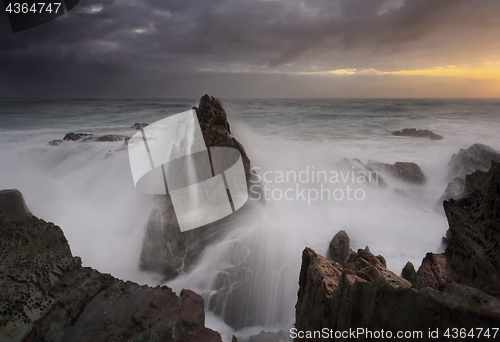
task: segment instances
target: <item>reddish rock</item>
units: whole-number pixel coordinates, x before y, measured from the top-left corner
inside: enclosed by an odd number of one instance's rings
[[[205,327],[204,303],[202,297],[189,290],[182,290],[180,298],[167,286],[153,288],[119,280],[108,274],[103,274],[91,268],[82,267],[80,259],[72,256],[67,240],[59,227],[32,216],[19,220],[7,220],[4,211],[5,205],[1,205],[0,213],[0,340],[5,342],[14,341],[145,341],[194,341],[221,342],[220,334]],[[20,198],[18,192],[14,192],[14,202]]]
[[[444,254],[427,253],[417,273],[410,262],[404,267],[402,278],[387,270],[379,260],[366,249],[351,254],[343,266],[320,256],[307,247],[304,251],[300,276],[298,298],[296,308],[296,329],[304,331],[326,328],[338,331],[361,328],[373,331],[422,331],[423,335],[417,340],[430,341],[428,329],[444,331],[454,328],[468,332],[479,327],[489,330],[500,327],[500,248],[500,164],[494,162],[488,172],[478,171],[466,177],[465,186],[466,196],[459,200],[444,201],[444,207],[450,226],[447,235],[447,246]],[[357,337],[358,341],[371,340],[365,336]],[[437,340],[449,340],[443,334]]]
[[[436,134],[433,132],[427,129],[423,130],[418,130],[414,128],[406,128],[401,131],[396,131],[392,132],[392,135],[397,136],[405,136],[423,138],[428,138],[432,140],[440,140],[444,139],[443,136]]]

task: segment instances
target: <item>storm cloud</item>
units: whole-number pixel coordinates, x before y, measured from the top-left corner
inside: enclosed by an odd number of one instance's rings
[[[5,12],[0,23],[0,91],[3,97],[195,97],[207,92],[224,97],[315,97],[386,96],[395,90],[395,96],[407,96],[397,84],[403,84],[409,77],[371,75],[370,71],[378,73],[452,66],[465,67],[480,66],[500,68],[500,2],[493,0],[474,2],[466,0],[309,0],[305,1],[291,0],[127,0],[80,0],[79,5],[63,17],[26,31],[12,33]],[[350,76],[321,74],[333,70],[352,70],[366,70],[365,74]],[[484,80],[481,86],[496,86],[494,81]],[[376,88],[385,83],[385,93]],[[414,81],[407,92],[415,91]],[[416,77],[417,85],[426,80]]]

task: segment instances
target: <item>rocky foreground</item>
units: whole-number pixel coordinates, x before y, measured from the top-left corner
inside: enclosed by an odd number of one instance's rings
[[[205,327],[204,301],[201,296],[189,290],[183,290],[179,297],[167,286],[154,288],[120,280],[87,267],[82,267],[80,258],[72,256],[68,243],[61,229],[57,226],[34,217],[28,210],[20,192],[16,190],[0,190],[0,341],[37,341],[44,342],[67,341],[71,342],[82,341],[221,341],[220,334]]]
[[[330,244],[329,255],[334,261],[323,257],[308,247],[304,250],[299,282],[300,287],[296,307],[296,331],[320,331],[325,328],[339,340],[373,340],[366,334],[340,338],[342,332],[363,328],[372,332],[389,331],[395,335],[398,331],[407,332],[422,332],[418,339],[423,341],[450,340],[454,335],[453,327],[465,333],[472,340],[490,340],[484,335],[487,328],[491,339],[496,328],[500,326],[500,164],[494,162],[488,172],[478,171],[465,177],[464,197],[457,200],[451,199],[443,204],[450,225],[446,238],[447,248],[443,254],[428,253],[417,273],[409,262],[400,276],[388,270],[380,256],[376,257],[366,249],[348,253],[349,238],[345,232],[337,234]],[[307,341],[325,341],[318,337]],[[481,328],[483,335],[478,335]]]

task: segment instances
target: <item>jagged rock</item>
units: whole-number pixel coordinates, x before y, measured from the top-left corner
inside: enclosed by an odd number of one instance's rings
[[[500,162],[500,153],[488,146],[483,144],[475,144],[466,149],[461,149],[458,153],[453,155],[448,163],[448,167],[450,168],[448,178],[451,179],[455,177],[465,178],[466,175],[478,170],[484,171],[488,171],[491,166],[492,161]]]
[[[379,255],[375,257],[379,260],[379,261],[383,267],[387,267],[387,263],[385,257],[381,255]]]
[[[56,146],[57,146],[63,143],[63,140],[58,139],[56,140],[51,141],[50,140],[49,145]]]
[[[32,216],[20,221],[8,222],[2,205],[0,216],[0,341],[16,341],[180,341],[221,341],[220,334],[204,327],[205,316],[202,297],[189,290],[183,290],[179,297],[167,286],[153,288],[119,280],[108,274],[104,274],[87,267],[82,267],[80,258],[72,256],[67,240],[59,227]]]
[[[450,227],[446,234],[447,247],[445,253],[448,264],[450,280],[480,288],[485,292],[496,296],[500,295],[500,167],[499,163],[493,162],[489,172],[478,171],[466,176],[464,193],[468,194],[461,199],[445,201],[443,205]]]
[[[403,269],[401,275],[401,277],[409,281],[412,285],[413,286],[415,286],[417,277],[417,274],[415,270],[414,266],[411,262],[407,262],[407,263]]]
[[[353,172],[357,180],[360,176],[365,178],[363,182],[369,185],[378,185],[379,188],[383,188],[387,187],[387,184],[379,173],[370,166],[363,163],[358,159],[356,158],[351,159],[343,158],[339,164],[339,167],[348,170],[345,172]]]
[[[101,142],[105,142],[124,141],[130,139],[130,137],[121,135],[105,135],[95,139],[95,141]]]
[[[486,294],[480,290],[456,283],[449,284],[442,292],[429,287],[418,290],[412,288],[410,282],[400,277],[383,267],[375,256],[364,250],[360,250],[349,258],[344,267],[317,254],[311,248],[306,248],[303,252],[302,264],[299,281],[299,289],[296,307],[296,331],[320,331],[324,328],[331,329],[334,337],[336,332],[364,329],[371,331],[391,331],[393,340],[397,331],[422,331],[422,336],[414,339],[429,341],[428,328],[437,329],[442,333],[447,329],[456,328],[472,329],[480,326],[485,329],[498,327],[500,323],[500,300]],[[364,335],[351,340],[365,341],[372,340]],[[320,339],[298,339],[294,341],[320,341]]]
[[[414,128],[406,128],[401,131],[396,131],[392,132],[392,135],[397,136],[405,136],[414,137],[425,138],[429,138],[432,140],[439,140],[444,139],[443,136],[436,134],[435,133],[431,131],[426,129],[424,130],[418,130]]]
[[[447,177],[449,181],[449,183],[443,194],[437,204],[441,207],[444,200],[455,199],[459,199],[466,195],[465,191],[465,179],[466,175],[479,170],[484,171],[488,171],[493,161],[500,162],[500,153],[497,151],[486,145],[480,144],[475,144],[466,149],[461,149],[458,153],[453,155],[448,163],[449,173]]]
[[[83,141],[91,141],[104,142],[125,141],[129,141],[130,137],[122,135],[106,135],[94,138],[92,134],[82,133],[69,133],[64,136],[63,140],[54,140],[48,143],[51,145],[56,146],[60,145],[64,141],[78,141],[83,138],[82,142]]]
[[[181,233],[178,227],[172,202],[168,194],[155,196],[155,205],[151,213],[146,226],[139,267],[143,270],[153,271],[161,274],[167,279],[175,278],[179,273],[187,272],[196,261],[207,245],[226,234],[228,230],[234,227],[237,217],[244,214],[248,207],[248,203],[232,215],[208,225]],[[237,149],[241,154],[248,183],[252,176],[250,172],[250,161],[242,145],[232,136],[226,113],[220,99],[204,95],[200,100],[198,108],[194,108],[196,112],[204,139],[207,147],[231,147]]]
[[[135,124],[131,126],[131,128],[135,128],[135,129],[139,130],[148,126],[148,123],[135,123]]]
[[[14,189],[8,190],[0,190],[0,210],[6,222],[18,221],[28,217],[31,217],[32,215],[25,202],[23,195],[18,190]]]
[[[66,134],[63,139],[65,141],[76,141],[81,139],[81,138],[90,136],[93,134],[81,133],[75,133],[71,132],[71,133]]]
[[[343,230],[341,230],[333,237],[329,245],[327,253],[327,257],[332,260],[341,264],[346,261],[349,255],[350,249],[350,242],[348,234]]]
[[[447,263],[444,254],[427,253],[426,257],[422,260],[422,264],[417,272],[415,282],[411,284],[413,284],[415,288],[419,289],[427,287],[430,287],[437,290],[440,290],[450,283],[447,272]]]
[[[411,162],[397,162],[393,165],[384,163],[375,162],[371,162],[367,165],[378,171],[385,172],[394,177],[402,180],[409,183],[418,184],[422,184],[426,182],[426,176],[418,165],[418,164]]]

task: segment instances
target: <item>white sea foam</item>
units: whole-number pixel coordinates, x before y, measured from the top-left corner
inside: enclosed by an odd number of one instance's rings
[[[325,255],[330,239],[341,229],[348,231],[353,249],[368,247],[375,254],[382,254],[387,260],[388,268],[398,274],[409,260],[417,267],[427,252],[437,252],[448,225],[443,213],[435,210],[437,202],[446,187],[447,163],[454,152],[478,142],[500,150],[500,120],[496,112],[500,105],[492,102],[399,101],[229,101],[226,107],[233,132],[244,146],[254,166],[261,167],[260,172],[292,171],[299,172],[307,166],[320,170],[338,170],[343,158],[358,158],[365,163],[371,160],[389,163],[399,161],[416,162],[428,177],[425,185],[413,185],[382,175],[389,186],[383,189],[367,184],[356,184],[367,194],[362,201],[313,201],[308,205],[300,201],[270,200],[259,214],[244,220],[223,240],[207,248],[198,264],[191,272],[167,283],[177,292],[184,288],[193,289],[209,300],[217,272],[227,266],[227,253],[234,246],[251,249],[259,245],[254,271],[262,275],[262,295],[258,304],[266,313],[262,327],[248,328],[237,333],[241,336],[259,332],[261,328],[269,330],[289,329],[293,323],[302,249],[308,246]],[[0,107],[1,130],[0,139],[0,188],[17,188],[22,192],[31,211],[39,217],[61,226],[70,244],[73,254],[82,257],[83,264],[122,278],[152,285],[159,284],[159,277],[139,271],[138,266],[144,228],[152,203],[152,197],[135,191],[126,151],[121,150],[124,142],[66,142],[56,147],[47,144],[71,131],[99,134],[134,134],[129,127],[135,122],[151,122],[187,109],[197,103],[190,101],[76,101],[26,104],[11,102]],[[390,136],[391,131],[409,127],[428,128],[446,138],[440,141]],[[213,314],[208,314],[207,325],[223,333],[226,341],[234,332]],[[273,182],[270,187],[285,189],[291,185]]]

